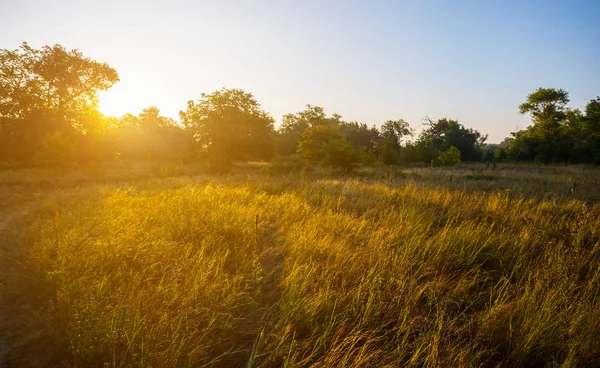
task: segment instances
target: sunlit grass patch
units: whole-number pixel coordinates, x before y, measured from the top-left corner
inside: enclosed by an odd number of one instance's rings
[[[357,177],[317,178],[288,175],[279,177],[241,176],[178,178],[60,190],[38,198],[19,228],[21,234],[9,234],[14,250],[4,254],[13,267],[4,279],[12,287],[3,300],[10,296],[13,320],[7,322],[6,337],[29,348],[7,349],[5,359],[33,366],[32,354],[78,366],[357,366],[391,366],[568,365],[583,366],[600,358],[597,337],[600,332],[600,206],[572,199],[548,200],[515,195],[501,187],[489,192],[419,181],[410,176],[381,180]],[[54,341],[54,349],[35,349],[36,334]]]

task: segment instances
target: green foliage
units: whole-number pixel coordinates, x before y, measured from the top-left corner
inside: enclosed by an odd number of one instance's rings
[[[380,160],[383,163],[389,165],[396,165],[400,163],[400,153],[399,155],[400,148],[397,141],[394,137],[388,137],[383,139],[379,142]]]
[[[450,146],[447,150],[440,152],[437,158],[440,163],[444,165],[454,165],[461,162],[461,153],[456,147],[452,146]]]
[[[284,115],[282,124],[278,132],[279,152],[284,153],[297,152],[305,159],[312,163],[347,170],[353,170],[360,164],[373,162],[375,158],[375,147],[379,134],[376,128],[368,128],[366,124],[355,122],[345,122],[339,114],[332,114],[329,118],[322,108],[317,106],[307,105],[306,109],[297,113]]]
[[[591,100],[587,106],[585,116],[580,110],[567,108],[568,98],[568,93],[562,90],[540,88],[528,97],[527,101],[520,106],[521,113],[530,113],[534,124],[526,129],[512,133],[512,137],[505,140],[505,144],[508,149],[508,158],[516,160],[535,160],[547,164],[552,162],[577,163],[600,163],[600,123],[596,113],[598,100]]]
[[[466,127],[459,123],[458,121],[444,118],[437,121],[428,120],[428,128],[421,133],[415,145],[419,156],[420,161],[426,163],[436,159],[441,151],[445,151],[454,146],[460,151],[462,160],[467,161],[480,161],[482,158],[482,147],[488,135],[483,135],[477,131]]]
[[[534,125],[528,128],[522,133],[514,135],[515,141],[511,142],[516,155],[528,156],[544,163],[557,162],[593,162],[594,152],[597,142],[594,138],[598,136],[598,129],[589,124],[595,120],[589,118],[576,109],[570,109],[565,106],[569,101],[567,91],[552,89],[540,89],[529,96],[527,101],[519,107],[522,113],[531,113]],[[527,138],[528,154],[522,152],[523,143],[518,140]]]
[[[98,92],[107,90],[119,80],[117,72],[105,63],[94,61],[76,50],[68,50],[63,45],[45,46],[36,50],[24,42],[17,50],[0,49],[0,163],[4,165],[69,162],[84,164],[103,161],[141,160],[179,162],[200,159],[205,160],[209,171],[227,171],[233,161],[258,159],[267,160],[275,154],[292,155],[300,152],[313,163],[353,170],[360,164],[371,164],[377,160],[389,165],[432,162],[451,147],[459,149],[462,161],[501,160],[600,164],[600,97],[590,101],[584,111],[568,108],[569,94],[562,89],[538,88],[518,107],[521,114],[531,114],[533,125],[521,131],[512,133],[503,143],[500,151],[484,144],[487,136],[452,119],[427,120],[426,127],[415,141],[408,141],[414,132],[405,120],[388,120],[378,129],[359,122],[345,122],[339,114],[327,115],[322,107],[308,104],[303,111],[283,115],[281,126],[275,131],[273,118],[263,110],[252,94],[239,89],[222,89],[209,94],[202,92],[200,100],[188,102],[185,110],[180,112],[180,122],[161,116],[154,106],[137,115],[127,114],[121,118],[103,116],[98,110]],[[312,136],[311,130],[336,131],[329,137]],[[56,150],[62,145],[65,150],[62,154]]]
[[[501,161],[506,159],[508,155],[505,147],[501,146],[500,146],[494,151],[493,158],[496,161]]]
[[[84,132],[89,129],[96,116],[97,92],[106,90],[119,80],[117,72],[106,64],[97,62],[85,57],[77,50],[67,50],[62,45],[45,46],[38,50],[31,47],[24,42],[18,50],[0,49],[0,159],[28,163],[33,159],[32,153],[38,151],[45,137],[55,134],[61,134],[70,136]]]
[[[401,156],[402,146],[402,139],[405,137],[412,136],[413,132],[408,123],[401,119],[399,120],[388,120],[382,125],[378,143],[378,152],[380,161],[388,165],[394,165],[398,164],[402,161],[408,161],[406,158],[402,160]]]
[[[581,162],[589,162],[600,165],[600,96],[595,99],[590,101],[586,106],[585,113],[585,117],[582,118],[582,130],[584,151],[583,155],[589,159]]]
[[[568,92],[561,89],[547,88],[540,88],[528,96],[526,101],[518,107],[521,114],[530,113],[535,123],[554,121],[554,122],[562,120],[565,108],[569,101]]]
[[[381,137],[384,139],[394,139],[400,148],[402,139],[408,136],[412,136],[413,132],[408,123],[401,119],[396,121],[392,120],[389,120],[384,123],[381,128]]]
[[[334,114],[328,118],[322,107],[307,104],[305,110],[295,113],[285,114],[282,118],[282,123],[278,131],[278,152],[281,154],[293,154],[297,152],[304,133],[313,126],[337,124],[341,122],[341,116]]]
[[[562,128],[566,117],[566,105],[569,101],[567,92],[562,89],[558,90],[550,88],[539,88],[537,91],[529,95],[526,101],[518,107],[521,114],[531,113],[534,124],[530,129],[532,138],[535,140],[535,150],[536,158],[546,164],[550,162],[559,160],[561,142],[561,137],[564,133]]]
[[[379,138],[379,132],[376,127],[369,128],[366,124],[357,122],[349,122],[340,121],[339,124],[340,133],[351,145],[360,149],[364,152],[373,157],[377,149],[376,145]]]
[[[343,169],[351,171],[357,168],[361,162],[361,152],[358,148],[351,145],[340,133],[338,125],[315,125],[303,134],[303,139],[298,147],[298,151],[302,157],[313,163],[325,166]]]
[[[251,158],[270,158],[273,152],[274,137],[273,118],[263,110],[252,94],[239,89],[223,89],[209,94],[203,93],[197,102],[189,101],[186,110],[180,112],[181,121],[184,127],[191,132],[199,144],[206,152],[213,165],[226,165],[232,160],[243,160]]]

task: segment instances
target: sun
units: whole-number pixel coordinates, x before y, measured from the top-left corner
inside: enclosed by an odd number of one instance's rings
[[[107,91],[100,92],[98,96],[99,100],[99,110],[103,115],[120,117],[128,113],[137,114],[145,108],[152,106],[160,106],[160,91],[155,87],[151,86],[146,83],[139,83],[139,81],[132,81],[129,83],[122,81],[117,84]]]

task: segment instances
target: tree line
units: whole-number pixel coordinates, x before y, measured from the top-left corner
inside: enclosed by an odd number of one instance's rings
[[[401,164],[452,164],[462,161],[508,160],[554,162],[600,163],[600,98],[590,101],[584,112],[568,108],[568,95],[564,90],[540,89],[527,97],[527,101],[520,106],[520,112],[531,114],[534,125],[513,134],[499,145],[485,145],[487,136],[452,119],[425,119],[424,128],[418,136],[408,122],[401,119],[385,121],[379,128],[355,121],[345,121],[338,113],[329,115],[319,106],[307,105],[304,110],[284,115],[280,126],[276,130],[273,117],[264,110],[252,94],[238,89],[224,89],[200,94],[200,99],[189,101],[179,115],[179,121],[162,116],[156,107],[149,107],[137,115],[127,114],[121,117],[105,116],[98,111],[98,92],[107,90],[119,80],[118,72],[106,64],[92,60],[76,50],[68,50],[61,45],[45,46],[36,50],[24,42],[17,50],[0,49],[0,161],[12,165],[62,164],[136,160],[161,161],[186,161],[203,160],[215,169],[225,168],[234,160],[267,160],[277,157],[278,162],[293,165],[299,161],[349,170],[359,166],[379,162],[390,165]]]
[[[534,124],[525,129],[511,133],[510,137],[506,138],[498,148],[494,156],[499,159],[509,159],[521,161],[538,161],[547,164],[552,162],[573,163],[587,163],[600,164],[600,96],[592,100],[587,104],[584,112],[578,109],[566,107],[569,102],[568,93],[562,89],[540,88],[528,96],[527,101],[519,106],[520,112],[531,115]]]

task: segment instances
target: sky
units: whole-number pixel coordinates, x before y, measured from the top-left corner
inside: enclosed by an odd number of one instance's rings
[[[77,49],[93,59],[107,63],[118,71],[121,80],[110,90],[100,95],[100,110],[108,115],[137,114],[145,107],[157,106],[164,115],[176,118],[188,100],[199,100],[201,93],[224,88],[239,88],[252,93],[265,110],[279,122],[283,114],[300,111],[308,104],[322,106],[328,114],[340,113],[346,121],[358,121],[377,126],[390,119],[404,119],[419,131],[425,117],[454,119],[489,136],[488,143],[498,143],[513,131],[530,125],[530,118],[519,114],[517,106],[539,87],[562,88],[570,93],[571,106],[584,109],[587,102],[600,94],[600,1],[511,1],[367,1],[287,0],[141,1],[106,0],[100,1],[0,0],[0,48],[16,49],[24,40],[34,47],[59,43],[70,49]]]

